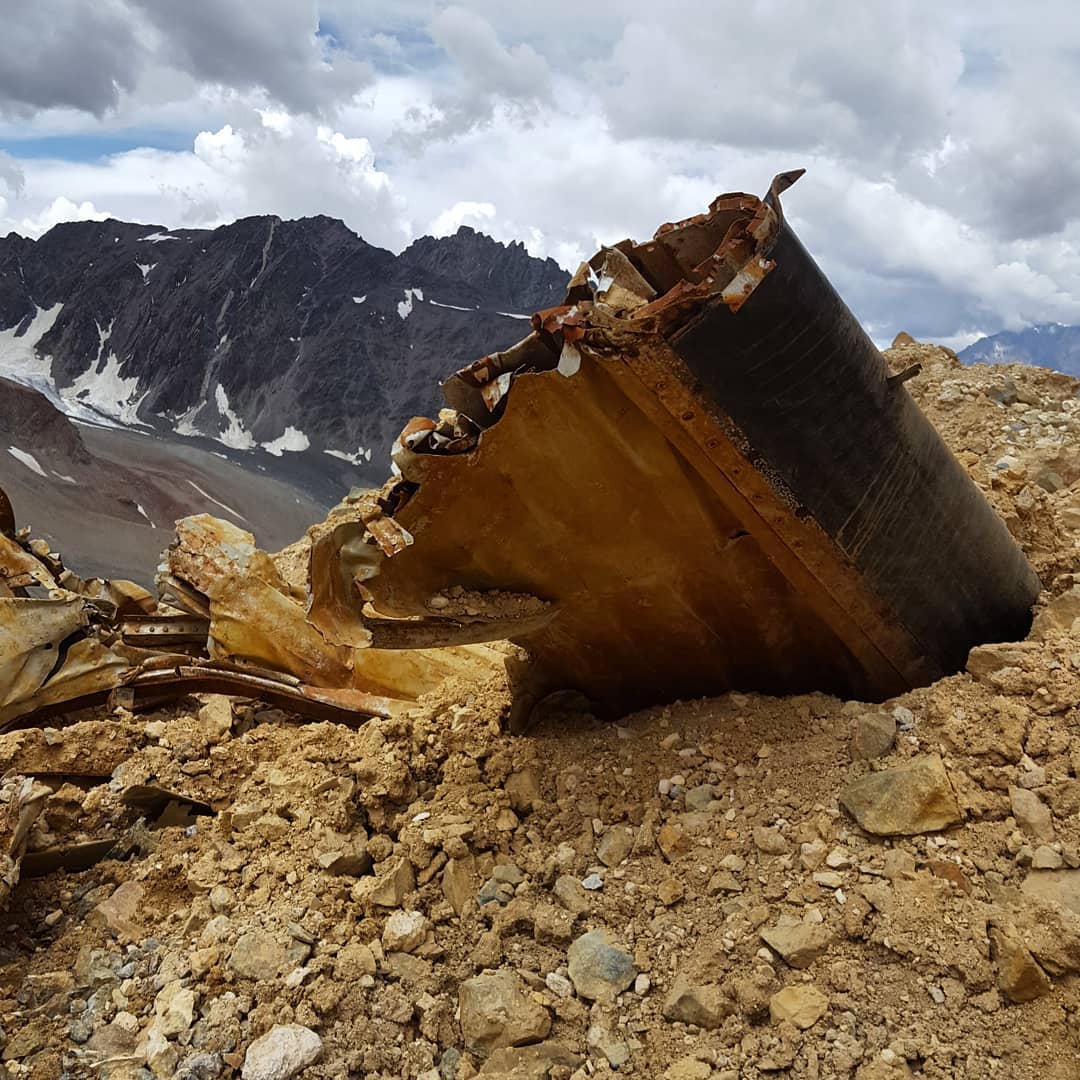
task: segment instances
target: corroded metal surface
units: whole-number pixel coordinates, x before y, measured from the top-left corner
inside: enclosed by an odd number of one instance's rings
[[[375,615],[399,619],[426,617],[433,597],[456,587],[534,594],[558,609],[551,623],[510,636],[534,658],[518,695],[519,721],[540,694],[575,688],[610,710],[736,688],[785,692],[815,689],[878,700],[956,669],[972,644],[1023,636],[1039,584],[1017,546],[786,225],[778,197],[800,174],[778,176],[764,200],[741,194],[720,196],[705,214],[660,228],[651,242],[607,247],[575,275],[566,304],[534,315],[532,335],[510,350],[478,361],[449,379],[443,390],[453,409],[409,426],[394,450],[395,475],[357,518],[321,538],[312,560],[337,582],[333,590],[314,590],[310,617],[336,640]]]
[[[542,696],[574,690],[609,712],[671,699],[747,688],[781,693],[820,689],[859,699],[881,699],[957,669],[974,644],[1023,637],[1040,584],[1006,529],[949,452],[902,385],[915,371],[894,375],[785,222],[779,197],[802,173],[776,176],[765,199],[739,193],[717,197],[706,213],[660,227],[649,242],[607,245],[573,276],[564,304],[534,314],[528,337],[453,374],[442,385],[449,409],[408,423],[391,451],[396,475],[312,531],[307,585],[289,581],[247,532],[205,515],[181,520],[159,577],[163,606],[131,583],[82,581],[45,545],[15,531],[10,507],[0,498],[0,729],[103,696],[134,708],[197,688],[247,694],[329,720],[393,715],[455,674],[478,679],[506,667],[516,692],[511,724],[521,727]]]

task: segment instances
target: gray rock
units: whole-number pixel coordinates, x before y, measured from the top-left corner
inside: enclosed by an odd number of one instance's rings
[[[1012,812],[1020,829],[1034,838],[1048,843],[1054,839],[1055,833],[1050,810],[1033,791],[1019,787],[1010,787],[1009,792]]]
[[[237,941],[228,960],[228,967],[239,976],[257,981],[269,980],[275,978],[286,961],[286,949],[275,937],[261,930],[255,930],[242,935]]]
[[[851,758],[858,760],[867,760],[877,758],[889,753],[894,746],[897,726],[895,717],[882,713],[870,713],[862,716],[857,720],[850,747]]]
[[[589,1000],[609,1002],[632,984],[637,974],[632,956],[614,944],[612,937],[606,930],[595,930],[583,935],[573,942],[568,951],[568,972],[578,995]]]
[[[715,787],[710,784],[702,784],[686,790],[685,801],[687,810],[693,812],[706,811],[715,798]]]
[[[549,1033],[552,1019],[547,1010],[528,993],[520,976],[508,968],[487,972],[463,982],[459,988],[460,1023],[466,1047],[483,1056],[499,1048],[539,1042]]]
[[[289,1080],[311,1065],[319,1061],[322,1055],[322,1040],[317,1033],[301,1025],[291,1024],[274,1026],[265,1034],[250,1044],[246,1052],[241,1075],[243,1080]]]

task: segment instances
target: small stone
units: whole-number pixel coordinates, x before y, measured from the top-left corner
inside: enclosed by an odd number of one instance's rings
[[[752,830],[753,841],[758,850],[765,854],[772,855],[779,855],[786,854],[790,849],[789,843],[781,834],[778,829],[758,826]]]
[[[709,1080],[713,1075],[712,1067],[708,1063],[692,1057],[684,1057],[672,1064],[663,1075],[663,1080]]]
[[[599,890],[603,888],[604,881],[602,877],[596,873],[592,873],[585,877],[580,883],[582,888],[586,890],[593,891]]]
[[[223,885],[219,884],[211,888],[208,898],[212,909],[218,914],[231,912],[236,907],[236,898],[231,889]]]
[[[487,972],[463,982],[459,988],[460,1024],[466,1047],[483,1056],[498,1048],[539,1042],[549,1033],[552,1019],[547,1010],[528,993],[520,976],[507,968],[492,972]]]
[[[1049,993],[1051,988],[1049,980],[1028,949],[995,927],[990,930],[992,952],[998,971],[998,986],[1013,1002],[1027,1002]]]
[[[1045,902],[1055,903],[1066,909],[1080,914],[1080,869],[1062,869],[1056,870],[1032,871],[1021,884],[1021,891],[1025,894]]]
[[[961,822],[962,816],[956,797],[940,756],[933,754],[915,757],[905,765],[873,773],[850,784],[840,793],[839,800],[865,831],[878,835],[911,835],[940,830]]]
[[[568,948],[568,967],[569,975],[579,996],[591,1000],[609,1002],[631,985],[637,975],[632,956],[617,946],[607,930],[595,930],[581,936]]]
[[[471,898],[475,895],[478,883],[478,876],[475,857],[471,854],[461,858],[451,858],[447,863],[442,875],[442,887],[443,893],[453,909],[456,915],[460,916]]]
[[[775,1023],[788,1022],[803,1030],[807,1030],[825,1015],[829,1007],[828,998],[812,984],[801,984],[786,987],[771,997],[769,1003],[770,1016]]]
[[[639,996],[643,996],[647,994],[651,988],[651,979],[647,974],[641,973],[634,979],[633,992]]]
[[[220,743],[231,732],[233,717],[231,700],[224,695],[212,694],[205,697],[205,703],[200,708],[198,714],[200,725],[211,743]]]
[[[340,982],[349,983],[356,982],[362,975],[374,975],[377,969],[375,957],[368,945],[358,941],[351,941],[342,947],[334,958],[334,978]]]
[[[892,715],[896,721],[898,729],[902,731],[907,731],[913,729],[915,722],[914,714],[911,710],[903,706],[896,706],[892,711]]]
[[[121,940],[139,941],[146,934],[139,920],[144,892],[143,886],[137,882],[127,881],[118,886],[113,893],[94,908],[87,920],[90,926],[105,926],[114,931]]]
[[[719,1027],[735,1010],[734,1002],[718,984],[694,985],[685,975],[680,974],[676,978],[664,1002],[662,1014],[669,1021],[691,1024],[710,1030]]]
[[[275,937],[261,930],[255,930],[242,935],[237,941],[228,960],[228,967],[239,976],[257,981],[265,981],[275,978],[286,961],[286,952],[284,947]]]
[[[512,832],[519,826],[520,820],[514,811],[508,808],[504,808],[497,814],[495,822],[495,827],[498,831],[507,832]]]
[[[573,993],[573,985],[567,976],[553,972],[546,975],[544,980],[547,988],[561,998],[569,998]]]
[[[511,808],[519,814],[527,814],[533,810],[542,803],[542,799],[539,781],[534,770],[527,768],[510,774],[503,787],[509,798]]]
[[[418,911],[407,912],[403,911],[395,911],[387,920],[383,930],[382,939],[383,948],[387,952],[396,952],[413,953],[424,941],[427,930],[427,920],[423,913]]]
[[[831,889],[841,888],[844,883],[843,877],[839,872],[833,871],[819,871],[812,875],[813,881],[820,886]]]
[[[353,896],[362,903],[385,908],[399,908],[406,896],[415,889],[415,877],[411,863],[401,855],[387,860],[377,875],[360,879],[353,887]]]
[[[657,844],[665,858],[670,862],[689,851],[691,847],[691,841],[681,826],[668,823],[660,827],[657,837]]]
[[[868,713],[857,720],[850,747],[851,758],[855,760],[868,760],[884,756],[892,750],[895,741],[897,722],[894,716],[882,713]]]
[[[567,1076],[582,1064],[582,1058],[564,1046],[554,1041],[545,1041],[533,1045],[501,1048],[491,1053],[484,1065],[482,1076],[504,1077],[510,1080],[545,1080],[557,1067],[565,1070],[558,1075]],[[440,1067],[442,1080],[459,1080],[459,1074],[442,1068],[447,1055],[455,1050],[444,1053]]]
[[[1018,668],[1022,666],[1025,658],[1040,648],[1037,642],[1019,642],[1017,643],[992,643],[975,647],[969,653],[966,666],[968,672],[979,679],[986,679],[997,672],[1007,668]]]
[[[604,865],[610,868],[616,867],[625,860],[631,851],[633,843],[633,835],[631,831],[623,826],[613,826],[606,831],[600,839],[597,849],[597,856]]]
[[[688,789],[685,795],[685,802],[687,810],[693,812],[707,811],[715,798],[715,790],[713,784],[702,784]]]
[[[816,838],[812,841],[802,843],[800,847],[800,862],[805,869],[812,871],[817,870],[823,863],[827,853],[826,844],[820,839]]]
[[[828,928],[820,924],[799,923],[792,925],[779,924],[760,932],[761,938],[793,968],[800,969],[808,967],[834,943],[834,936]]]
[[[916,869],[916,860],[910,852],[898,848],[894,848],[885,853],[883,871],[886,878],[893,881],[903,878],[909,879],[914,877]]]
[[[317,1033],[302,1025],[290,1024],[286,1025],[274,1025],[270,1030],[250,1044],[245,1055],[242,1071],[242,1080],[289,1080],[320,1060],[322,1053],[322,1041]]]
[[[825,859],[825,865],[831,869],[840,870],[850,868],[853,864],[851,855],[843,848],[837,847],[832,850]]]
[[[581,914],[587,912],[590,907],[590,901],[587,893],[578,880],[568,875],[562,875],[556,879],[552,891],[563,907],[574,914]]]
[[[741,892],[743,887],[731,872],[727,870],[719,870],[711,876],[707,886],[707,892],[711,894],[718,892]]]
[[[492,879],[501,884],[507,884],[513,886],[520,884],[525,880],[525,874],[515,865],[511,863],[507,864],[499,864],[494,867],[492,873]]]
[[[154,1002],[154,1008],[156,1016],[155,1025],[163,1036],[173,1036],[185,1031],[193,1024],[195,997],[194,991],[184,987],[177,979],[166,984],[157,995]]]
[[[1080,586],[1074,586],[1051,601],[1043,611],[1033,621],[1029,637],[1034,640],[1042,640],[1062,634],[1073,633],[1073,628],[1080,616]]]
[[[595,1053],[602,1055],[614,1069],[618,1069],[630,1059],[630,1049],[628,1044],[609,1029],[605,1023],[593,1023],[588,1029],[586,1037],[586,1043],[589,1049]]]
[[[1061,853],[1048,845],[1041,845],[1035,850],[1031,864],[1033,869],[1055,870],[1062,868],[1064,860]]]
[[[657,895],[660,902],[666,906],[672,906],[683,898],[686,889],[680,880],[673,878],[668,878],[659,885],[657,891]]]
[[[1009,787],[1009,793],[1012,811],[1019,828],[1033,838],[1047,842],[1053,841],[1055,834],[1050,811],[1035,792],[1019,787]]]

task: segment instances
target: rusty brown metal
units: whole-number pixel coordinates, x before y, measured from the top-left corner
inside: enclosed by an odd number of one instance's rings
[[[534,315],[533,332],[516,347],[467,367],[443,384],[447,401],[481,431],[461,450],[435,438],[436,428],[414,424],[393,455],[398,471],[360,518],[325,534],[313,548],[310,617],[333,641],[381,619],[425,619],[431,597],[451,587],[530,594],[558,607],[558,617],[540,627],[508,633],[533,656],[514,705],[519,724],[534,700],[550,690],[575,689],[610,711],[737,688],[785,692],[819,689],[865,700],[886,697],[960,667],[969,647],[983,640],[1011,640],[1025,631],[1039,583],[1013,540],[797,240],[782,216],[780,196],[802,173],[778,175],[764,200],[743,194],[720,196],[705,214],[663,226],[649,242],[605,248],[576,274],[565,304]]]

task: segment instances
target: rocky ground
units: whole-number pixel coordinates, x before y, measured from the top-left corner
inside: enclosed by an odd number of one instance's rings
[[[221,698],[193,699],[151,714],[87,714],[68,727],[0,735],[0,802],[13,800],[28,773],[54,789],[34,827],[24,873],[0,919],[0,1078],[54,1080],[58,1077],[431,1080],[625,1075],[672,1080],[855,1077],[859,1079],[1080,1077],[1080,591],[1073,590],[1080,559],[1080,382],[1035,368],[962,368],[947,351],[907,344],[887,354],[896,371],[921,361],[922,375],[907,383],[1026,550],[1047,588],[1029,641],[976,649],[966,671],[878,706],[815,695],[781,699],[743,693],[656,708],[608,725],[571,714],[515,739],[501,733],[502,685],[449,684],[402,721],[372,721],[356,732]],[[74,842],[112,838],[112,857],[81,872],[49,870]]]

